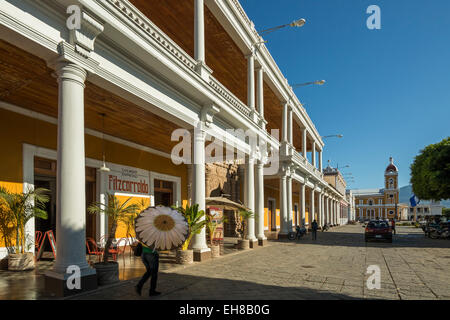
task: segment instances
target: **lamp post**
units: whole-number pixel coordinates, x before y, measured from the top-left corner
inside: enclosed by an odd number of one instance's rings
[[[296,88],[310,85],[320,85],[320,86],[325,84],[327,82],[324,80],[315,80],[317,81],[308,82],[297,84],[292,85],[292,88]]]
[[[343,138],[343,135],[341,134],[336,134],[332,135],[329,135],[320,137],[322,138],[322,139],[334,137],[341,138]]]
[[[293,21],[292,23],[286,24],[271,28],[260,31],[259,34],[262,35],[268,34],[272,32],[289,26],[292,27],[301,27],[305,25],[306,21],[304,18]]]

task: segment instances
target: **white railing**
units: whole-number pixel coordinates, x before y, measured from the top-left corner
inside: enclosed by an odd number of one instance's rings
[[[189,68],[194,70],[196,65],[196,61],[163,32],[155,25],[145,15],[132,5],[129,1],[121,0],[106,0],[118,9],[126,16],[137,26],[154,40],[158,43],[175,57]]]
[[[250,108],[246,105],[239,99],[229,90],[216,79],[214,77],[210,76],[209,84],[210,84],[212,88],[224,98],[236,109],[247,117],[250,117],[251,113],[251,112]]]

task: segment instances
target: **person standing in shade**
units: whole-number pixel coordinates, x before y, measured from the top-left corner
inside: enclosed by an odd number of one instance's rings
[[[315,240],[317,239],[317,235],[318,225],[316,220],[315,219],[312,223],[311,228],[312,226],[312,239]]]
[[[157,251],[150,248],[143,243],[139,242],[138,246],[142,246],[142,253],[141,258],[146,268],[146,273],[142,277],[138,284],[136,285],[135,289],[138,295],[141,295],[142,289],[146,281],[151,277],[149,296],[155,296],[160,294],[160,292],[156,291],[157,279],[159,267],[159,255]]]
[[[396,234],[396,230],[395,221],[394,219],[391,219],[391,227],[394,234]]]

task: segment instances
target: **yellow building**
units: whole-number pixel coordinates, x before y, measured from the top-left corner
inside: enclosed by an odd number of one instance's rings
[[[384,188],[380,189],[370,189],[352,190],[355,199],[356,215],[357,219],[401,219],[401,213],[403,210],[404,205],[399,203],[399,193],[398,176],[399,172],[397,167],[394,163],[392,156],[384,173],[385,180],[384,181]]]

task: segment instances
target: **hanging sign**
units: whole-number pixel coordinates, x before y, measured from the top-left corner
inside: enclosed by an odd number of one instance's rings
[[[149,174],[147,171],[134,168],[115,165],[111,165],[111,171],[106,174],[106,183],[107,189],[110,194],[122,193],[136,195],[144,195],[148,196],[150,191]]]

